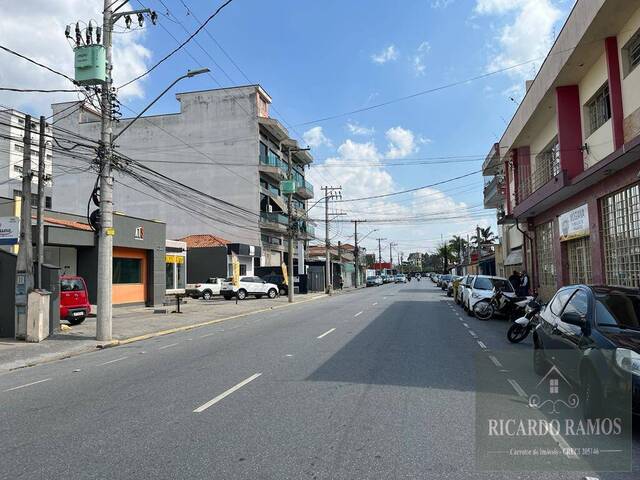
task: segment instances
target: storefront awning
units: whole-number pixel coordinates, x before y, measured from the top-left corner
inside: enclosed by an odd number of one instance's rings
[[[504,262],[505,266],[522,264],[523,261],[522,250],[514,250],[509,253]]]

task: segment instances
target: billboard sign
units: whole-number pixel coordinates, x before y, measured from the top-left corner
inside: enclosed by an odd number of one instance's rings
[[[9,217],[0,217],[0,245],[11,245],[18,244],[20,235],[20,221],[19,217],[13,216]]]

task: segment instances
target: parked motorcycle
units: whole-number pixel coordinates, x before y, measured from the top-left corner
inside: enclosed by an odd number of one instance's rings
[[[494,293],[492,297],[478,301],[473,308],[473,312],[478,320],[489,320],[497,313],[506,317],[510,320],[514,320],[524,315],[526,306],[534,297],[529,296],[525,297],[511,297],[506,295],[499,289],[494,289]]]
[[[529,334],[532,331],[537,327],[539,317],[538,317],[543,305],[535,298],[525,306],[525,315],[514,321],[508,330],[507,335],[508,340],[513,343],[518,343],[525,339]]]

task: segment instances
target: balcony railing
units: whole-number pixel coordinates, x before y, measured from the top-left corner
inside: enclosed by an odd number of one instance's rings
[[[519,171],[520,177],[518,186],[516,193],[516,202],[520,203],[534,192],[549,182],[560,173],[560,166],[559,161],[552,156],[547,154],[543,154],[536,159],[536,169],[532,174],[528,167]]]
[[[260,163],[264,165],[275,167],[281,170],[285,174],[287,173],[288,167],[286,163],[278,157],[273,155],[260,155]]]
[[[288,225],[288,216],[281,213],[275,212],[261,212],[261,220],[272,223],[277,223],[283,225]]]

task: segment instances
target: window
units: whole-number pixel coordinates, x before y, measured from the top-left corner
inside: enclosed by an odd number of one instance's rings
[[[549,307],[552,313],[557,316],[561,314],[564,307],[567,301],[573,292],[573,289],[565,289],[557,292],[556,296],[552,300]]]
[[[549,382],[550,394],[558,394],[559,392],[559,379],[555,378],[551,378]]]
[[[554,177],[560,173],[560,156],[559,143],[556,136],[553,141],[538,155],[537,155],[535,164],[536,166],[533,178],[533,192],[545,184]]]
[[[640,185],[637,184],[601,199],[602,229],[602,236],[604,248],[605,274],[607,284],[640,288]]]
[[[185,288],[186,286],[185,268],[185,264],[183,263],[178,263],[177,265],[176,263],[177,274],[177,278],[176,287],[180,289]]]
[[[593,133],[611,118],[611,112],[609,96],[609,89],[608,84],[605,84],[586,105],[588,113],[589,129],[589,134]]]
[[[589,299],[587,294],[583,290],[578,290],[573,296],[569,302],[566,306],[563,313],[565,312],[576,313],[580,315],[587,315],[588,309]]]
[[[623,52],[623,59],[624,75],[626,76],[637,67],[640,63],[640,31],[638,31],[624,47],[622,50]]]
[[[52,208],[52,199],[50,196],[46,196],[45,199],[45,208],[50,209]]]
[[[176,264],[172,263],[166,263],[166,290],[170,290],[174,289],[174,271]]]
[[[20,152],[24,152],[24,148],[23,145],[18,144],[14,144],[14,150]]]
[[[553,252],[553,222],[547,222],[536,227],[535,232],[536,243],[537,277],[539,287],[539,292],[542,298],[550,298],[555,290],[556,286],[556,279]]]
[[[567,242],[567,248],[569,272],[569,278],[570,284],[592,284],[591,251],[589,241],[589,237],[584,237],[579,239],[573,240]]]
[[[640,296],[623,292],[610,291],[608,292],[596,292],[595,297],[595,305],[596,321],[599,326],[623,326],[627,328],[640,330]]]
[[[267,162],[268,152],[268,148],[264,143],[260,142],[259,151],[260,162],[265,163]]]
[[[84,291],[84,283],[79,279],[62,279],[60,282],[60,288],[62,292],[77,291]]]
[[[142,283],[142,262],[140,259],[120,258],[113,258],[113,284],[127,284]]]

